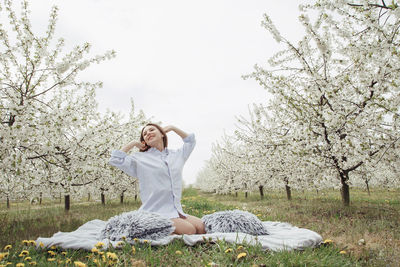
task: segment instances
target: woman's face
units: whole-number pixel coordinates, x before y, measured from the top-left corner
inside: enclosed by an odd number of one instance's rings
[[[152,125],[148,125],[150,126],[146,126],[143,131],[143,138],[147,145],[151,147],[153,147],[160,142],[163,143],[163,139],[162,141],[163,136],[161,132],[154,126]]]

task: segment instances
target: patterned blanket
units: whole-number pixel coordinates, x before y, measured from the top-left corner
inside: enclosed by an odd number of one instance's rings
[[[295,227],[288,223],[265,221],[262,222],[270,234],[268,235],[253,236],[245,233],[219,233],[192,235],[170,235],[161,239],[155,240],[148,240],[138,239],[137,242],[150,242],[153,246],[166,245],[176,239],[183,239],[184,243],[191,246],[209,239],[212,241],[224,240],[230,243],[246,244],[253,245],[260,244],[264,250],[278,251],[283,250],[302,250],[308,247],[317,247],[322,241],[322,237],[315,232],[307,229]],[[101,220],[95,219],[84,224],[76,230],[72,232],[60,232],[56,233],[50,238],[39,237],[36,241],[38,248],[41,242],[46,247],[56,246],[66,249],[78,249],[91,250],[97,242],[103,242],[106,248],[111,245],[115,247],[119,241],[111,241],[107,239],[101,239],[100,236],[101,231],[105,226],[107,222]]]

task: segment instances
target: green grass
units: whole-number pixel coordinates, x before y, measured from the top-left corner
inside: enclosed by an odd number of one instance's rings
[[[68,250],[52,249],[57,255],[53,257],[45,250],[37,250],[32,246],[23,244],[22,240],[35,240],[38,236],[45,237],[50,236],[59,231],[72,231],[89,220],[96,219],[106,220],[110,217],[125,211],[137,209],[141,204],[130,199],[122,205],[115,201],[107,202],[105,206],[95,202],[72,203],[70,212],[65,213],[62,205],[46,200],[41,207],[24,202],[14,203],[9,211],[4,204],[0,207],[0,252],[8,244],[12,245],[8,255],[2,254],[0,266],[9,262],[14,265],[23,262],[28,267],[27,257],[31,257],[30,262],[35,261],[38,266],[73,266],[74,261],[80,261],[90,266],[98,266],[93,260],[98,260],[100,266],[114,265],[123,266],[211,266],[213,263],[222,266],[398,266],[400,258],[400,235],[399,226],[400,216],[399,191],[375,190],[369,196],[363,191],[351,190],[351,207],[342,207],[339,192],[335,191],[311,192],[293,192],[293,201],[287,201],[284,192],[268,192],[262,201],[256,191],[247,198],[241,192],[237,198],[233,195],[221,196],[201,193],[193,189],[186,189],[183,193],[182,202],[185,212],[198,217],[217,211],[237,208],[257,214],[261,220],[282,221],[313,230],[321,234],[323,238],[333,240],[333,244],[303,251],[281,252],[263,251],[260,246],[252,246],[245,244],[231,244],[220,241],[214,243],[207,241],[192,247],[185,245],[182,240],[177,240],[165,246],[153,247],[148,244],[133,244],[123,243],[120,249],[111,248],[105,252],[115,252],[119,260],[112,262],[102,261],[102,255],[80,250]],[[21,251],[25,249],[29,250],[29,256],[20,256]],[[366,245],[358,245],[358,239],[365,239]],[[238,260],[239,253],[247,254]],[[54,262],[48,262],[49,258],[56,258]],[[67,258],[72,263],[66,264]],[[343,250],[347,254],[339,254]],[[131,253],[134,246],[135,253]]]

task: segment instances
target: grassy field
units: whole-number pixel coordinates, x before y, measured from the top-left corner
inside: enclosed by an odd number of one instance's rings
[[[236,208],[258,214],[261,220],[288,222],[296,226],[307,228],[317,232],[325,239],[333,240],[333,244],[303,251],[275,253],[264,251],[258,246],[251,246],[244,244],[231,244],[220,241],[216,243],[207,242],[191,247],[178,240],[162,247],[153,247],[148,244],[133,244],[121,243],[121,248],[108,250],[102,253],[73,250],[64,251],[58,248],[37,250],[27,240],[34,240],[38,237],[48,237],[59,231],[72,231],[84,223],[95,218],[105,220],[122,212],[137,209],[141,203],[130,200],[122,205],[112,201],[103,206],[97,202],[86,202],[72,203],[70,212],[66,214],[61,204],[46,201],[40,206],[36,205],[32,206],[27,203],[13,203],[10,210],[6,209],[5,203],[0,203],[0,266],[23,264],[29,266],[35,263],[39,266],[96,266],[253,266],[400,266],[400,191],[375,190],[371,192],[371,196],[362,191],[351,190],[351,207],[342,207],[339,192],[335,191],[313,192],[293,192],[293,201],[287,201],[284,192],[267,193],[263,200],[254,192],[246,199],[242,193],[237,197],[230,195],[221,196],[202,193],[192,189],[186,189],[183,193],[182,203],[186,212],[199,217],[217,211]],[[365,243],[359,243],[360,239],[364,239]]]

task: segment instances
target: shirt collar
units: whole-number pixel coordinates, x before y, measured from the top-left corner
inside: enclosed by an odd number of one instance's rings
[[[169,153],[169,151],[167,147],[166,148],[165,147],[163,151],[159,151],[157,148],[151,147],[148,151],[152,153],[158,153],[168,155]]]

